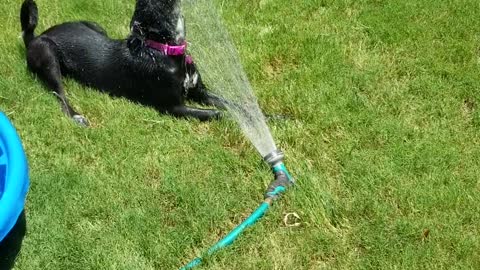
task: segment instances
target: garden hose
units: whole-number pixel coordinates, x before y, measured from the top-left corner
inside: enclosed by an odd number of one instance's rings
[[[276,150],[263,158],[270,166],[275,178],[273,182],[269,185],[265,194],[265,199],[255,211],[239,225],[223,238],[205,252],[205,256],[210,256],[219,250],[233,243],[245,229],[255,224],[267,211],[275,200],[279,199],[283,193],[287,190],[288,187],[293,185],[294,181],[283,162],[284,155],[280,150]],[[203,255],[192,260],[180,270],[184,270],[191,269],[201,264],[203,260]]]

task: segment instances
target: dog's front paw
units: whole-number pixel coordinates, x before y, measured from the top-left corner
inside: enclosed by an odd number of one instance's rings
[[[88,127],[90,125],[88,121],[84,116],[80,115],[74,115],[72,118],[76,123],[82,127]]]
[[[224,116],[223,112],[216,110],[214,110],[213,113],[212,119],[215,120],[221,120]]]

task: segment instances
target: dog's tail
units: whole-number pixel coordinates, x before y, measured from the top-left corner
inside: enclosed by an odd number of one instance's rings
[[[28,47],[29,43],[33,40],[35,36],[34,31],[37,25],[38,21],[38,9],[36,3],[32,0],[25,0],[21,7],[21,12],[20,17],[21,21],[22,33],[23,39],[26,47]]]

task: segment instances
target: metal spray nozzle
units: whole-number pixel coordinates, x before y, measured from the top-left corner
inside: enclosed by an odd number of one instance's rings
[[[284,155],[285,154],[281,151],[277,149],[276,149],[264,157],[265,162],[272,168],[273,168],[282,163],[283,163]]]

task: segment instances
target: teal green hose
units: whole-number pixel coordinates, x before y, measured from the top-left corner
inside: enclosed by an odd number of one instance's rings
[[[223,248],[233,243],[234,240],[247,228],[251,226],[259,220],[266,212],[270,206],[270,204],[266,202],[263,202],[248,218],[229,233],[229,234],[219,241],[206,252],[206,255],[210,255]],[[180,269],[184,270],[193,268],[198,265],[202,263],[202,258],[198,257]]]
[[[294,181],[283,163],[281,161],[272,168],[272,170],[275,175],[275,181],[270,184],[266,194],[265,199],[260,205],[248,218],[235,228],[227,235],[208,250],[205,255],[209,256],[221,249],[233,243],[245,229],[253,225],[267,212],[274,200],[278,199],[286,190],[288,186],[292,185]],[[180,269],[185,270],[194,268],[202,263],[202,257],[197,257]]]

